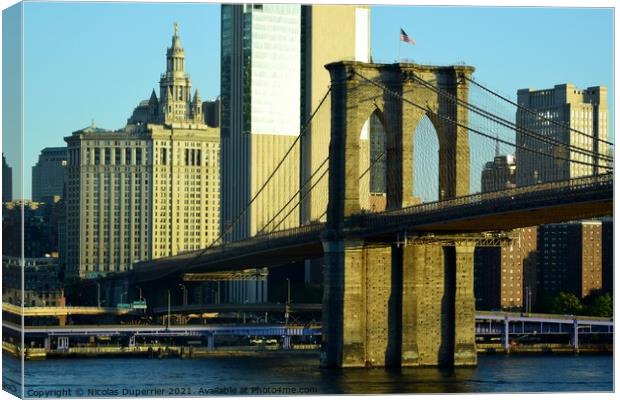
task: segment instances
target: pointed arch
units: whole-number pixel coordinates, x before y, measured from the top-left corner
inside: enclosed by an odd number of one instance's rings
[[[359,190],[360,208],[367,211],[376,212],[385,210],[386,206],[386,162],[387,158],[386,139],[386,128],[383,110],[375,103],[374,109],[364,123],[360,132],[360,151],[359,174],[360,179]]]
[[[440,196],[439,181],[439,159],[440,145],[439,134],[437,127],[429,117],[429,113],[424,113],[419,120],[417,125],[411,133],[410,140],[407,144],[412,147],[412,158],[413,156],[412,170],[407,173],[413,174],[413,203],[419,203],[431,202],[438,200]]]

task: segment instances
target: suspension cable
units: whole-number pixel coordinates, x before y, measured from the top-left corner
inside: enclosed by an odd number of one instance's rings
[[[571,131],[587,137],[597,141],[599,141],[612,146],[615,144],[613,143],[601,138],[595,137],[586,133],[573,128],[569,125],[553,119],[549,118],[538,112],[525,106],[521,105],[502,95],[465,76],[464,78],[471,83],[494,96],[499,98],[507,102],[516,107],[545,120],[563,128],[567,128]]]
[[[329,87],[319,104],[309,118],[300,134],[295,139],[285,154],[280,160],[272,172],[246,206],[231,224],[219,236],[214,242],[215,243],[223,238],[242,217],[251,207],[253,203],[263,191],[295,147],[300,140],[306,133],[311,121],[324,103],[331,91],[331,87]]]
[[[220,232],[219,236],[212,242],[198,253],[183,266],[179,266],[178,268],[188,268],[198,259],[204,255],[206,251],[216,246],[231,229],[239,222],[241,218],[249,209],[258,196],[265,188],[290,154],[302,136],[305,136],[313,119],[321,108],[331,92],[331,86],[329,86],[325,94],[314,111],[309,117],[299,135],[295,139],[285,154],[274,169],[274,170],[263,184],[259,190],[236,218],[234,222]]]
[[[304,183],[300,188],[276,214],[265,224],[261,230],[256,233],[257,236],[264,232],[267,228],[290,204],[303,189],[307,186],[322,167],[329,161],[329,157],[326,157],[320,165],[316,169],[312,174],[312,175],[308,177]],[[311,186],[307,193],[311,191],[314,186]],[[293,208],[297,207],[297,204]],[[285,219],[289,216],[287,215]]]
[[[455,125],[489,139],[517,148],[547,157],[576,163],[592,167],[599,167],[599,165],[589,163],[578,160],[573,160],[562,157],[549,154],[512,143],[502,139],[497,138],[470,127],[466,126],[443,115],[436,113],[431,110],[417,104],[380,84],[360,74],[359,72],[355,71],[354,73],[370,83],[380,88],[386,92],[406,102],[423,111],[428,112],[435,116],[447,121]],[[608,169],[612,167],[604,167]]]
[[[302,196],[291,210],[285,216],[269,233],[273,233],[286,219],[292,212],[295,209],[299,206],[301,202],[324,177],[329,170],[329,165],[316,182],[311,186],[309,191],[302,195]],[[368,168],[359,176],[358,180],[361,180],[374,166],[378,162],[385,156],[386,152],[384,150],[377,158],[373,160]],[[324,163],[329,160],[328,156],[319,167],[318,167],[312,175],[306,182],[307,183],[321,168]],[[300,190],[292,196],[289,202],[278,213],[282,212],[291,201],[296,198],[297,194],[302,190]],[[325,214],[326,216],[327,211],[325,211],[319,218],[319,221]],[[271,221],[263,228],[264,230]]]
[[[606,155],[578,147],[569,143],[564,143],[556,139],[549,137],[545,137],[533,130],[527,128],[521,127],[514,123],[472,104],[453,95],[423,79],[414,75],[414,79],[418,81],[430,89],[441,95],[445,96],[471,111],[475,113],[491,120],[509,129],[512,129],[536,140],[544,142],[548,144],[555,145],[566,146],[573,151],[586,156],[602,159],[606,161],[614,161]]]

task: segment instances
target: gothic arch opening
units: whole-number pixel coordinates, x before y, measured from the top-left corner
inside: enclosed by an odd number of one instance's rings
[[[387,202],[386,191],[387,156],[386,147],[386,131],[380,116],[380,112],[377,108],[365,122],[362,127],[360,134],[360,153],[359,172],[360,180],[359,189],[361,210],[376,212],[385,211]]]
[[[439,186],[439,152],[440,148],[439,144],[438,133],[428,116],[424,115],[420,120],[412,135],[412,139],[409,145],[413,146],[413,171],[409,172],[413,174],[413,188],[414,204],[419,203],[423,203],[436,201],[440,199]]]

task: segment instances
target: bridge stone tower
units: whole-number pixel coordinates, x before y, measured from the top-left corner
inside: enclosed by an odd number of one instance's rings
[[[353,216],[361,212],[359,175],[360,155],[360,133],[364,122],[375,112],[383,124],[386,133],[387,179],[387,210],[396,210],[413,204],[413,151],[410,140],[419,122],[426,114],[435,127],[439,141],[439,186],[440,200],[469,194],[469,146],[467,129],[458,126],[467,126],[467,111],[414,78],[419,77],[460,99],[467,100],[468,86],[464,77],[470,77],[474,69],[468,66],[433,67],[414,64],[377,64],[343,61],[326,65],[331,77],[331,133],[329,171],[329,201],[327,215],[327,230],[323,238],[326,269],[325,273],[322,366],[328,367],[441,365],[476,365],[473,277],[473,255],[475,244],[471,241],[433,242],[402,247],[393,244],[393,238],[382,243],[370,242],[357,235]],[[440,121],[442,115],[459,124]],[[417,107],[403,100],[402,96],[421,106]]]

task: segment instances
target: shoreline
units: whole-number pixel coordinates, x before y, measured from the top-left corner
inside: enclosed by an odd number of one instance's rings
[[[63,350],[50,350],[42,348],[27,348],[24,355],[26,360],[31,361],[51,359],[84,358],[155,358],[159,359],[174,358],[189,359],[231,357],[276,357],[288,355],[297,355],[302,354],[319,356],[320,347],[311,347],[284,349],[277,346],[270,346],[252,347],[246,346],[211,349],[205,347],[183,346],[145,346],[125,347],[111,346],[109,347],[75,347]],[[508,351],[499,344],[488,345],[480,344],[476,349],[478,354],[564,354],[591,353],[613,354],[613,344],[582,345],[577,352],[571,345],[558,344],[512,345]],[[3,341],[3,353],[16,358],[20,358],[19,351],[15,345]]]

